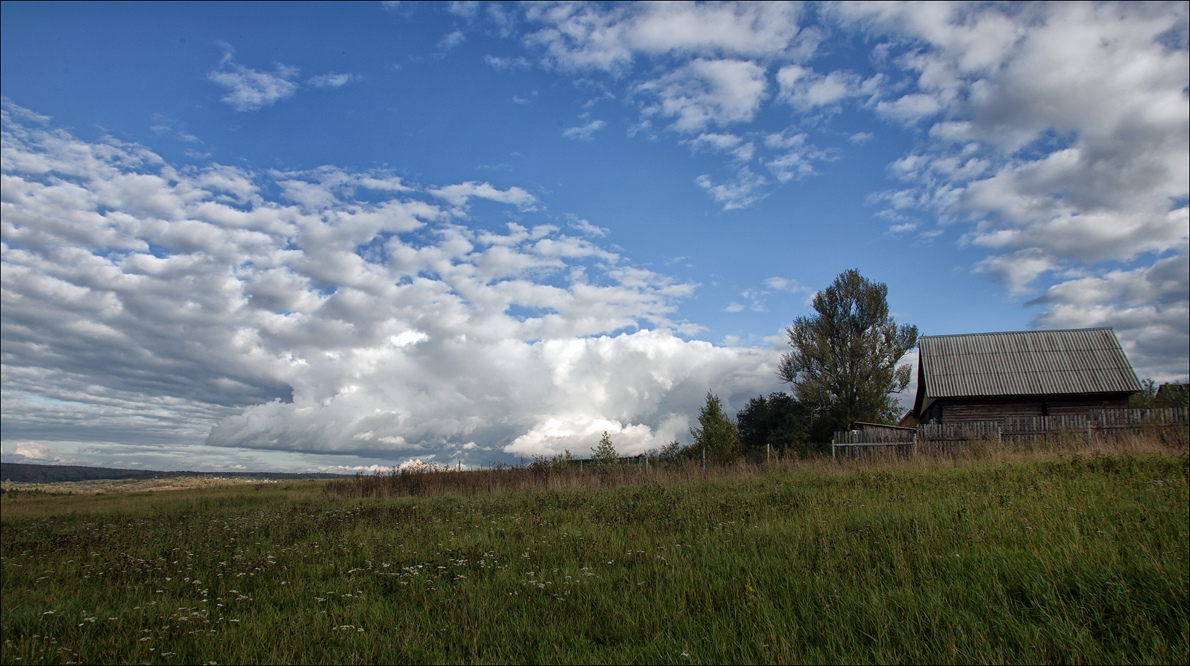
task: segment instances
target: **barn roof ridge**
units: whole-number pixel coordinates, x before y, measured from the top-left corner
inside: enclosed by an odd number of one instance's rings
[[[918,339],[929,338],[972,337],[995,336],[1000,336],[1017,334],[1024,335],[1043,333],[1080,332],[1085,332],[1107,330],[1114,331],[1113,327],[1087,327],[1085,328],[1059,329],[1039,329],[985,332],[973,333],[944,334],[932,335],[920,335]]]
[[[930,336],[919,337],[918,390],[915,411],[919,411],[938,398],[1029,396],[1132,393],[1140,390],[1140,385],[1112,327],[1018,331]]]

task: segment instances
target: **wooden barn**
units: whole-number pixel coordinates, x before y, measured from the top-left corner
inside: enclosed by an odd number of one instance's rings
[[[919,341],[918,382],[912,420],[922,424],[956,424],[1014,418],[1088,414],[1096,409],[1126,409],[1129,395],[1141,391],[1141,386],[1112,329],[1096,328],[933,336],[922,336]]]

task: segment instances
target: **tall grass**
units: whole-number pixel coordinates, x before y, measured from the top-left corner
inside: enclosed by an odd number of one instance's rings
[[[527,465],[470,470],[414,468],[329,481],[324,487],[327,497],[350,499],[381,497],[432,497],[536,491],[597,490],[633,485],[666,485],[680,482],[757,478],[778,473],[841,470],[870,465],[899,468],[932,466],[979,461],[1043,460],[1069,456],[1088,456],[1123,453],[1133,455],[1185,450],[1188,438],[1184,428],[1098,437],[1089,440],[1076,433],[1017,441],[1001,441],[995,438],[974,438],[966,442],[921,446],[915,455],[869,448],[834,460],[820,456],[809,458],[776,455],[771,458],[712,466],[698,460],[659,461],[643,457],[610,465],[581,465],[571,460],[541,459]]]
[[[102,496],[2,500],[2,663],[131,662],[167,663],[572,662],[580,663],[857,662],[1062,662],[1185,663],[1189,660],[1190,459],[1184,447],[1137,438],[1079,451],[1057,442],[1047,451],[984,450],[958,457],[835,464],[814,461],[727,470],[676,469],[666,478],[595,477],[609,489],[565,488],[420,497],[332,498],[319,483]]]

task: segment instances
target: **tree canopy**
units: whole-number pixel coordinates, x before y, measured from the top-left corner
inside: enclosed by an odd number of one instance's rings
[[[898,412],[895,394],[905,389],[911,378],[911,366],[896,364],[917,342],[917,327],[910,325],[898,325],[889,314],[886,285],[866,279],[855,269],[838,275],[830,286],[815,295],[813,300],[814,316],[798,317],[787,331],[792,351],[783,355],[779,369],[780,379],[792,383],[794,396],[814,413],[814,437],[821,439],[834,431],[849,428],[854,421],[894,422]]]
[[[740,448],[745,454],[764,452],[767,446],[776,451],[794,451],[803,455],[809,452],[809,428],[810,414],[808,409],[789,394],[774,391],[766,398],[760,395],[752,399],[736,416]]]

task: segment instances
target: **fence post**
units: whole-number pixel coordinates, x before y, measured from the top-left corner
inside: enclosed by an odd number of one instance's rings
[[[836,460],[836,442],[834,438],[832,438],[832,460]]]
[[[706,454],[705,445],[702,449],[702,469],[705,470],[706,468]]]
[[[770,447],[771,448],[770,444],[766,441],[766,463],[767,465],[770,461],[771,455]]]

